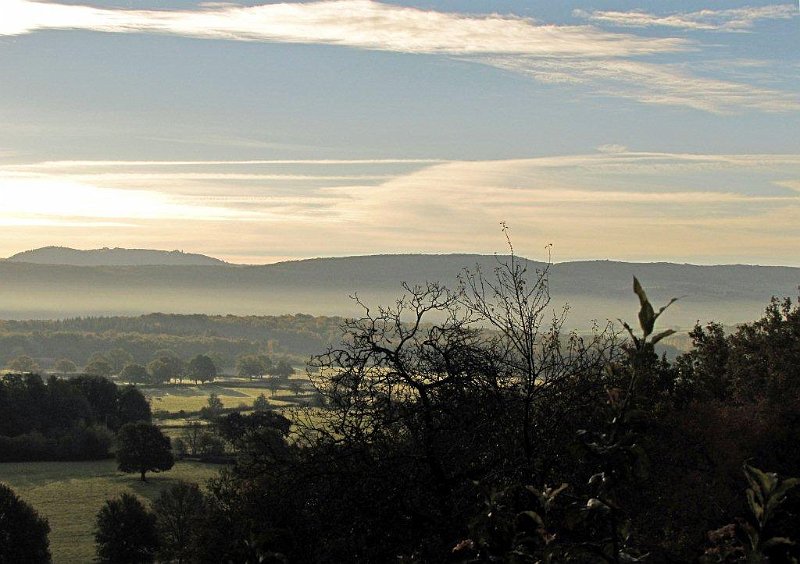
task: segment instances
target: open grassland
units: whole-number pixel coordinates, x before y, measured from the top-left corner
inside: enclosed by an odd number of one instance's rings
[[[214,384],[204,385],[172,385],[153,388],[141,388],[142,392],[150,401],[153,412],[164,411],[170,413],[177,413],[181,411],[188,413],[197,412],[207,405],[208,398],[212,393],[216,393],[225,408],[234,408],[242,406],[252,407],[254,401],[260,394],[264,394],[270,404],[276,407],[284,407],[288,405],[293,405],[294,394],[287,390],[278,390],[275,395],[266,387],[258,386],[227,386]]]
[[[164,490],[180,480],[195,482],[202,485],[219,471],[220,466],[184,461],[177,462],[172,470],[159,474],[148,474],[148,482],[142,483],[135,474],[124,474],[116,470],[116,462],[113,460],[70,462],[0,463],[0,481],[8,484],[24,499],[31,504],[48,519],[51,529],[49,540],[54,563],[80,564],[92,562],[95,556],[93,533],[95,516],[105,501],[124,492],[130,492],[152,501]]]

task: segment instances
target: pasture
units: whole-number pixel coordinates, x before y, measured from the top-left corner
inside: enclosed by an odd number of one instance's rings
[[[180,480],[195,482],[202,485],[219,471],[220,466],[187,461],[177,461],[172,470],[158,474],[148,474],[148,482],[142,483],[136,474],[126,474],[119,472],[113,459],[97,461],[67,462],[0,463],[0,481],[7,483],[42,515],[47,517],[51,528],[50,545],[53,561],[57,564],[81,564],[93,561],[95,556],[93,532],[95,516],[105,501],[124,492],[134,493],[144,499],[152,501],[164,490]]]
[[[187,413],[195,413],[207,405],[208,397],[213,393],[217,395],[225,408],[252,407],[254,400],[262,393],[273,407],[285,407],[297,404],[298,398],[294,392],[284,388],[276,389],[274,395],[272,390],[265,385],[233,383],[233,385],[215,383],[201,385],[168,385],[156,387],[142,387],[141,390],[150,403],[154,414],[160,411],[171,413],[177,413],[183,411]]]

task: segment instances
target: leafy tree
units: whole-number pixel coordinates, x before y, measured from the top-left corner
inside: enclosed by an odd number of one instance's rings
[[[146,472],[150,471],[157,472],[169,470],[174,466],[174,460],[170,447],[170,440],[160,430],[157,426],[144,422],[124,424],[118,434],[117,440],[118,444],[116,456],[119,470],[127,473],[140,472],[141,481],[146,481]]]
[[[279,378],[286,379],[290,377],[295,371],[293,367],[285,360],[281,359],[275,366],[273,366],[269,373],[274,376]]]
[[[76,364],[71,359],[63,358],[56,361],[54,365],[55,370],[63,375],[66,374],[75,373],[78,369]]]
[[[150,405],[147,400],[141,392],[133,386],[125,386],[119,392],[117,407],[118,407],[118,419],[122,424],[143,421],[149,423],[152,417]]]
[[[204,497],[197,484],[180,481],[169,489],[162,492],[153,505],[160,542],[159,556],[162,560],[171,562],[176,561],[180,563],[194,560],[196,543],[201,522],[204,516],[206,507]]]
[[[120,374],[120,378],[124,381],[134,384],[143,384],[148,382],[149,378],[149,374],[146,368],[139,364],[132,363],[125,365]]]
[[[186,372],[186,376],[197,383],[198,381],[203,382],[213,381],[217,374],[217,370],[211,358],[205,355],[196,355],[189,363]]]
[[[150,375],[152,383],[159,384],[166,383],[175,378],[179,378],[183,372],[183,363],[179,358],[172,356],[160,356],[148,364],[147,368]]]
[[[93,352],[89,357],[86,362],[87,366],[88,365],[94,362],[102,362],[109,363],[109,360],[106,355],[100,352]]]
[[[124,492],[118,499],[109,499],[97,514],[95,537],[98,558],[100,562],[137,564],[155,561],[158,544],[155,515],[147,510],[140,500],[134,495]]]
[[[262,359],[256,355],[246,355],[238,358],[236,364],[236,369],[239,376],[251,378],[264,376],[263,375],[266,370]]]
[[[113,369],[111,365],[108,361],[101,359],[95,359],[85,366],[84,371],[87,375],[107,378],[113,373]]]
[[[7,369],[13,372],[22,374],[27,373],[36,373],[40,371],[40,366],[36,361],[29,356],[25,355],[14,357],[7,365]]]
[[[69,380],[69,384],[80,391],[81,395],[87,400],[90,408],[90,415],[93,420],[106,425],[110,428],[115,429],[119,428],[118,419],[118,401],[119,391],[116,385],[105,377],[88,375],[83,375]]]
[[[253,408],[255,412],[270,411],[270,405],[264,394],[262,393],[255,399],[253,404]]]
[[[46,519],[42,517],[27,503],[18,497],[14,491],[5,484],[0,483],[0,562],[10,564],[20,562],[35,564],[51,562],[48,535],[50,528]]]
[[[108,353],[107,357],[114,374],[119,374],[125,366],[133,362],[134,360],[132,355],[124,349],[118,347],[113,349]]]
[[[223,403],[216,393],[211,393],[207,400],[207,405],[201,409],[201,416],[206,419],[214,419],[220,416],[224,409]]]

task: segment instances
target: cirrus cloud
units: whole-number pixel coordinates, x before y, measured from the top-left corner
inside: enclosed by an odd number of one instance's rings
[[[369,0],[337,0],[256,5],[209,4],[193,10],[141,10],[111,9],[26,0],[4,0],[3,17],[0,21],[0,35],[12,36],[57,29],[121,33],[166,34],[203,39],[262,42],[319,44],[377,51],[446,56],[523,74],[541,82],[588,86],[590,92],[651,104],[687,107],[702,111],[721,113],[747,110],[782,112],[800,109],[796,94],[739,82],[695,75],[673,65],[642,61],[642,57],[697,51],[700,46],[681,37],[641,37],[631,34],[605,31],[593,25],[552,25],[513,15],[470,15],[391,5]],[[714,29],[712,24],[702,23],[713,18],[704,12],[665,19],[643,13],[597,12],[576,14],[597,23],[636,26],[679,24],[694,25],[699,29]],[[789,17],[786,5],[772,9],[726,10],[715,12],[727,27],[743,28],[759,18]]]

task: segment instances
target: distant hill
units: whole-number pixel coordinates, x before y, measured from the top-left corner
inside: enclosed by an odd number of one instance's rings
[[[136,315],[153,312],[252,315],[304,314],[357,316],[359,309],[349,297],[355,293],[369,305],[391,304],[402,293],[401,282],[413,284],[436,280],[454,288],[460,270],[478,265],[488,275],[504,256],[465,255],[386,255],[304,260],[257,266],[222,264],[205,265],[83,266],[33,264],[14,261],[0,261],[0,319],[55,318],[96,315]],[[550,280],[553,309],[570,304],[568,324],[577,328],[587,327],[591,321],[622,318],[635,320],[638,303],[631,290],[631,278],[638,275],[655,305],[664,303],[673,296],[683,297],[663,317],[664,324],[689,328],[696,321],[718,321],[731,324],[758,318],[772,295],[796,297],[800,278],[800,268],[737,265],[725,266],[701,266],[666,263],[631,263],[608,261],[563,262],[552,266]],[[542,263],[528,262],[530,269],[541,267]]]
[[[186,253],[177,250],[169,251],[142,249],[110,248],[87,250],[79,250],[66,247],[48,246],[15,254],[7,259],[7,261],[54,265],[93,266],[126,266],[149,265],[223,265],[224,261],[200,254]]]

